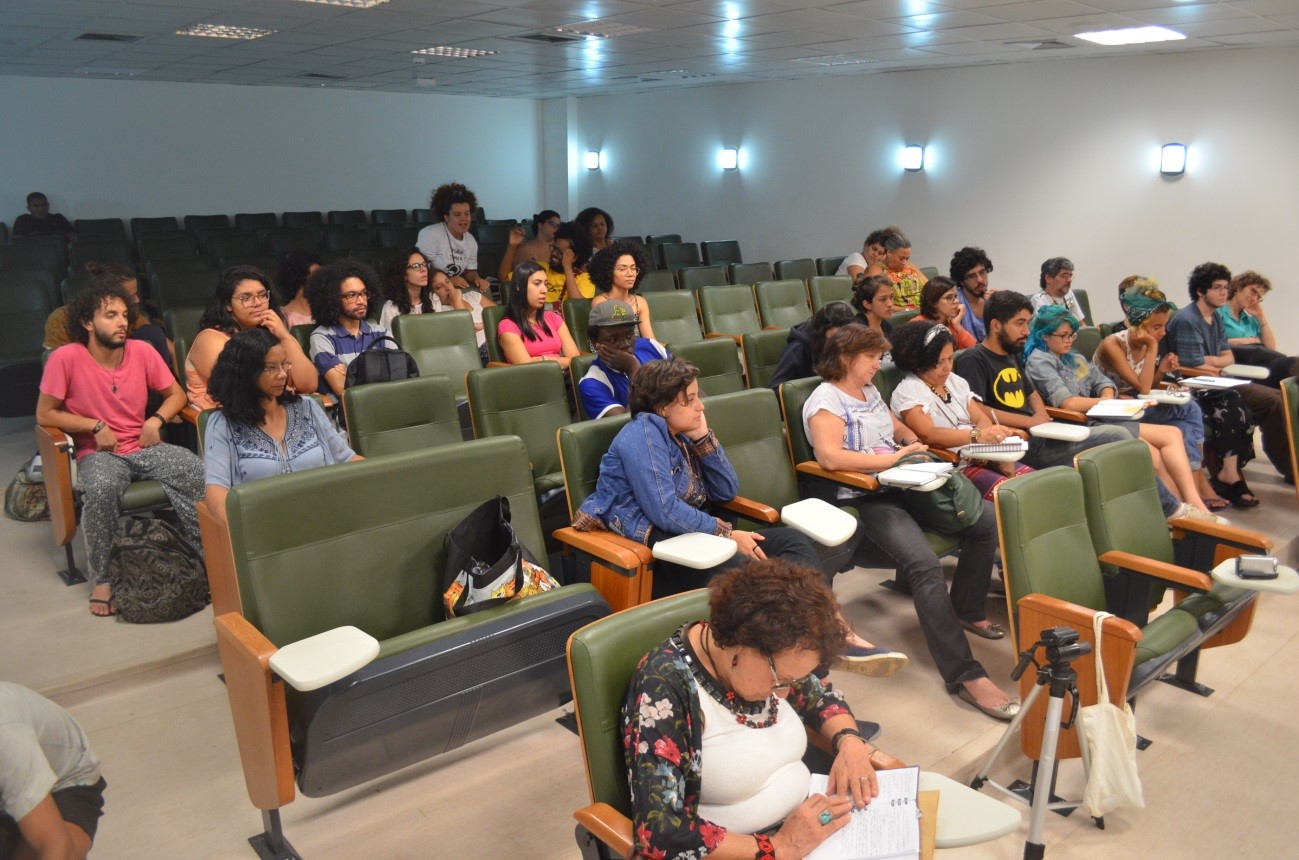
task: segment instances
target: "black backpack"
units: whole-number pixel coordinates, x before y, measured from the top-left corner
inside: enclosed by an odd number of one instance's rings
[[[385,335],[379,337],[358,354],[348,366],[345,379],[345,387],[350,388],[357,385],[414,378],[419,376],[418,368],[413,358],[402,349],[388,349],[381,346],[386,340],[400,347],[392,337]]]
[[[112,546],[108,572],[119,619],[130,623],[153,623],[179,620],[203,609],[210,601],[207,576],[200,554],[175,526],[162,519],[147,517],[129,517]]]

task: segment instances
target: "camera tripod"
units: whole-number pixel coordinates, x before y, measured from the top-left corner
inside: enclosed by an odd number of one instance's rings
[[[1020,659],[1011,674],[1011,679],[1017,682],[1032,662],[1037,671],[1037,682],[984,764],[969,784],[977,791],[987,782],[1016,800],[1031,805],[1030,823],[1024,851],[1024,860],[1041,860],[1045,852],[1043,835],[1046,813],[1049,809],[1067,817],[1078,804],[1053,796],[1058,763],[1055,759],[1060,729],[1073,727],[1079,707],[1076,672],[1068,664],[1093,650],[1089,643],[1078,643],[1078,631],[1066,626],[1057,626],[1042,631],[1042,637],[1031,648],[1020,653]],[[1033,766],[1031,782],[1026,784],[1021,781],[1004,786],[990,779],[989,773],[1007,744],[1020,730],[1023,720],[1044,688],[1050,688],[1039,759]],[[1087,772],[1088,751],[1085,738],[1080,731],[1077,736],[1082,755],[1085,777]],[[1071,696],[1071,708],[1067,722],[1061,722],[1066,692]],[[1046,663],[1040,663],[1036,656],[1039,649],[1046,649]],[[1104,829],[1103,817],[1092,817],[1097,826]],[[1044,772],[1047,776],[1045,787],[1038,784]]]

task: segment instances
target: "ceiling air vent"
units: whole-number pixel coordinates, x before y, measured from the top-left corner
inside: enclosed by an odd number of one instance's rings
[[[127,43],[138,41],[144,37],[138,35],[111,33],[86,32],[75,37],[75,40]]]
[[[507,37],[505,38],[532,43],[553,46],[570,44],[576,42],[582,42],[586,40],[585,36],[562,33],[555,30],[549,30]]]
[[[1020,48],[1030,50],[1046,50],[1069,49],[1077,47],[1054,39],[1044,39],[1042,40],[1021,40],[1009,41],[1002,43],[1008,47]]]

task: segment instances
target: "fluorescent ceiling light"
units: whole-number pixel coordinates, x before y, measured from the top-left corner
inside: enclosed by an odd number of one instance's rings
[[[1181,175],[1185,172],[1187,159],[1187,147],[1180,143],[1170,143],[1164,145],[1161,149],[1160,173],[1164,175],[1173,176]]]
[[[875,59],[839,54],[816,56],[798,58],[794,61],[824,66],[838,66],[879,62]]]
[[[211,24],[197,24],[176,31],[175,35],[242,40],[252,40],[276,33],[276,30]]]
[[[463,59],[464,58],[475,58],[495,55],[500,53],[496,51],[443,46],[436,46],[431,48],[415,50],[411,54]]]
[[[609,21],[589,20],[587,21],[568,24],[555,28],[555,32],[591,38],[611,38],[641,33],[650,32],[651,28]]]
[[[305,2],[364,9],[369,8],[389,2],[389,0],[299,0]]]
[[[1105,30],[1080,33],[1076,34],[1076,38],[1106,46],[1118,46],[1166,41],[1183,40],[1187,38],[1184,34],[1167,28],[1156,26]]]

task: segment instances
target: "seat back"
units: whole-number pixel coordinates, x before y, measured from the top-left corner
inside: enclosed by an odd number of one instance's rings
[[[809,292],[813,313],[828,304],[835,301],[842,301],[852,305],[852,280],[845,276],[836,276],[832,274],[813,277],[809,282]]]
[[[708,591],[698,589],[636,606],[586,626],[570,636],[567,651],[575,714],[584,757],[591,802],[605,802],[630,819],[632,813],[622,741],[621,712],[635,668],[643,656],[670,636],[685,622],[708,619]]]
[[[153,296],[160,310],[165,311],[172,308],[189,307],[205,307],[215,294],[219,276],[214,272],[176,272],[158,273],[153,280],[152,287]]]
[[[230,224],[229,216],[222,214],[213,215],[186,215],[183,220],[183,226],[186,231],[197,233],[200,229],[215,228],[228,228]]]
[[[198,331],[198,324],[206,308],[198,306],[168,308],[163,315],[165,329],[168,337],[174,340],[182,337],[191,343]]]
[[[584,298],[569,298],[563,303],[562,310],[565,323],[580,352],[585,353],[592,352],[587,333],[588,323],[592,300]]]
[[[815,263],[818,275],[823,276],[834,276],[845,258],[845,256],[817,257]]]
[[[401,314],[394,319],[394,337],[402,347],[414,359],[422,377],[445,376],[456,399],[462,399],[466,396],[465,375],[472,370],[482,368],[471,311],[445,311],[431,314]]]
[[[416,208],[411,210],[411,221],[418,224],[429,224],[436,223],[437,219],[432,209],[426,208]]]
[[[24,289],[33,284],[38,285],[45,292],[51,308],[58,307],[66,303],[77,290],[68,290],[68,297],[64,296],[60,281],[53,270],[45,268],[33,269],[0,269],[0,297],[8,296],[13,289]],[[89,285],[88,279],[77,278],[76,283],[83,288]],[[73,281],[70,277],[65,281]]]
[[[279,223],[277,214],[273,212],[264,212],[260,213],[237,213],[234,217],[235,226],[252,232],[258,228],[272,228],[277,227]]]
[[[772,268],[770,264],[765,262],[757,262],[753,263],[731,263],[726,266],[730,283],[751,285],[763,281],[772,280]]]
[[[891,362],[881,362],[880,367],[873,379],[873,383],[879,392],[885,405],[890,404],[892,394],[898,383],[907,375]]]
[[[742,264],[743,260],[738,240],[700,241],[700,249],[702,253],[702,259],[705,265],[712,266],[716,265],[725,267],[734,264]]]
[[[376,209],[371,211],[370,216],[371,223],[376,224],[401,224],[406,223],[409,219],[406,209]]]
[[[1089,297],[1086,290],[1075,288],[1072,291],[1083,313],[1086,320],[1090,325],[1095,326],[1096,322],[1092,314]],[[1089,358],[1092,353],[1087,353]]]
[[[545,361],[527,364],[471,370],[466,377],[470,411],[476,438],[513,435],[520,437],[525,444],[534,474],[539,478],[558,474],[560,470],[555,441],[556,429],[570,423],[563,371],[556,362]]]
[[[137,237],[137,249],[142,262],[157,260],[177,260],[194,259],[198,257],[197,243],[195,235],[184,231],[160,232],[147,232]]]
[[[65,247],[61,245],[34,242],[25,240],[21,243],[7,246],[0,245],[0,269],[5,270],[38,269],[49,269],[54,276],[61,276],[67,270],[67,259]]]
[[[926,281],[938,276],[940,273],[937,267],[930,266],[920,267],[921,273],[925,276]]]
[[[593,417],[586,412],[580,392],[577,388],[579,383],[589,370],[597,356],[591,353],[584,352],[574,357],[571,361],[569,369],[569,374],[575,394],[574,398],[576,411],[577,421],[585,421]]]
[[[757,282],[755,289],[759,310],[763,326],[770,328],[790,328],[810,318],[811,312],[808,302],[806,287],[803,281],[795,279]]]
[[[39,361],[43,352],[43,336],[44,324],[53,309],[46,286],[34,280],[6,287],[0,295],[4,299],[5,312],[0,339],[0,361],[6,362],[23,359]],[[34,368],[35,375],[39,378],[40,367]]]
[[[675,242],[664,242],[657,245],[658,261],[660,268],[670,271],[685,267],[697,267],[701,265],[701,260],[698,246],[693,243]]]
[[[69,248],[68,260],[71,271],[83,271],[86,263],[91,261],[103,263],[112,262],[130,266],[134,264],[131,245],[124,238],[110,239],[84,239],[79,237]]]
[[[609,449],[616,435],[631,419],[630,413],[623,413],[603,419],[570,423],[558,429],[556,436],[558,449],[570,517],[574,515],[579,507],[594,490],[598,480],[601,459]]]
[[[778,393],[782,413],[787,427],[787,442],[791,463],[796,464],[815,460],[814,450],[803,429],[802,417],[804,405],[813,392],[823,381],[820,377],[810,377],[781,383]]]
[[[375,230],[375,238],[380,248],[404,248],[415,244],[417,240],[419,229],[417,225],[396,224],[383,224]]]
[[[920,314],[918,309],[910,309],[894,312],[889,318],[890,323],[893,328],[899,327],[908,323]]]
[[[1280,386],[1285,423],[1288,437],[1291,468],[1291,475],[1299,475],[1299,378],[1291,377],[1283,379]],[[1299,485],[1296,485],[1296,494],[1299,499]]]
[[[697,292],[704,288],[719,286],[724,286],[728,284],[726,272],[721,266],[694,266],[693,267],[677,268],[668,271],[675,271],[680,289],[684,291]]]
[[[355,209],[351,210],[337,210],[329,211],[326,216],[326,223],[330,225],[355,225],[362,226],[367,224],[367,217],[365,211],[360,209]]]
[[[261,241],[254,234],[243,234],[241,235],[225,235],[203,236],[204,255],[207,259],[220,261],[236,259],[242,264],[252,264],[251,259],[263,257]]]
[[[177,218],[169,216],[161,216],[159,217],[140,217],[130,219],[130,230],[133,242],[138,246],[140,238],[147,233],[166,232],[175,232],[180,229]]]
[[[1087,361],[1091,362],[1103,338],[1102,334],[1099,328],[1095,326],[1081,326],[1076,333],[1076,338],[1071,348],[1073,352],[1084,357]]]
[[[651,234],[646,236],[645,243],[648,247],[648,254],[652,266],[662,268],[659,262],[658,246],[666,242],[675,243],[681,243],[681,236],[678,234]]]
[[[788,458],[783,425],[776,393],[766,388],[755,388],[750,390],[708,397],[705,405],[708,424],[717,436],[738,476],[741,495],[772,506],[779,510],[782,506],[799,500],[797,482],[793,467]]]
[[[652,271],[644,273],[636,289],[642,294],[656,292],[672,291],[676,289],[675,280],[671,272],[664,271]]]
[[[297,211],[282,213],[282,223],[284,227],[306,228],[323,226],[324,220],[322,213],[318,211]]]
[[[740,391],[746,387],[736,347],[731,339],[712,339],[676,344],[667,344],[670,355],[693,363],[699,370],[699,387],[702,395],[711,396]]]
[[[763,388],[767,387],[783,353],[789,334],[789,328],[783,328],[743,334],[743,347],[744,361],[750,388]]]
[[[815,261],[811,258],[798,258],[794,259],[777,260],[774,265],[774,274],[777,279],[800,279],[806,283],[812,278],[817,276]]]
[[[698,298],[705,334],[743,335],[748,332],[758,332],[763,328],[754,301],[753,289],[745,284],[740,286],[714,287],[699,292]]]
[[[1167,563],[1174,563],[1174,550],[1156,488],[1154,470],[1149,447],[1137,438],[1090,448],[1075,456],[1075,466],[1081,478],[1087,520],[1089,524],[1095,556],[1112,550],[1120,550]]]
[[[462,437],[454,390],[447,376],[423,376],[376,385],[355,386],[344,390],[343,403],[349,440],[354,451],[367,458],[420,449],[461,441]]]
[[[124,222],[119,218],[101,218],[99,219],[76,219],[73,224],[79,240],[89,239],[127,242],[127,234]]]
[[[481,319],[485,336],[485,341],[489,362],[505,362],[505,358],[498,341],[498,326],[505,313],[505,304],[483,307],[481,315]]]
[[[336,252],[362,252],[370,250],[372,243],[371,233],[363,227],[348,225],[331,226],[324,233],[324,249]]]
[[[694,296],[691,292],[674,290],[670,292],[657,292],[645,294],[643,297],[651,313],[653,327],[657,340],[661,343],[683,344],[703,339]]]

